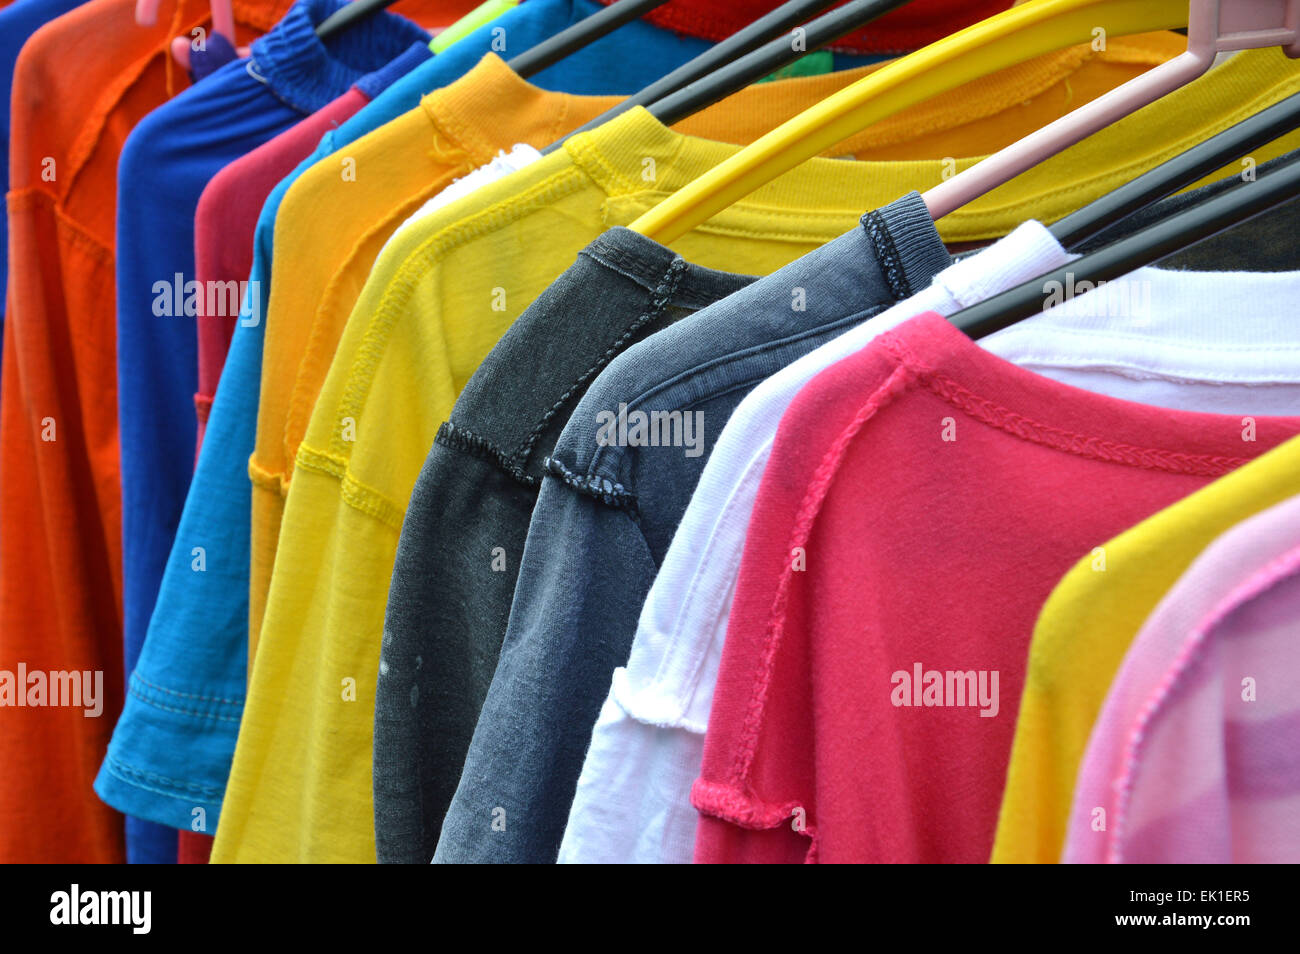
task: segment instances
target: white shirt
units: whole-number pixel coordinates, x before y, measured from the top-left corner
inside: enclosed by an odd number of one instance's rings
[[[594,729],[559,854],[560,863],[632,862],[690,863],[697,817],[688,796],[699,771],[708,717],[748,523],[780,419],[799,390],[820,371],[865,347],[875,336],[926,310],[948,315],[1073,260],[1039,223],[1030,221],[1000,241],[939,273],[930,287],[816,349],[761,383],[737,408],[717,442],[645,602],[627,665],[617,670]],[[1300,403],[1300,322],[1295,316],[1300,273],[1177,272],[1145,268],[981,340],[980,344],[999,356],[1058,381],[1114,397],[1187,410],[1229,413],[1247,406],[1255,413],[1293,414]]]

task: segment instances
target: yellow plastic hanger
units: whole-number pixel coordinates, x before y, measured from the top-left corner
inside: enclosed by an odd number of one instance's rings
[[[788,170],[875,123],[924,100],[1000,70],[1066,47],[1091,42],[1101,29],[1109,37],[1188,27],[1189,0],[1029,0],[895,61],[843,89],[771,131],[646,212],[630,228],[666,245]]]

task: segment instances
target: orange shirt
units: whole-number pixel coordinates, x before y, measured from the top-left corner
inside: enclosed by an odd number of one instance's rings
[[[17,706],[3,709],[0,724],[0,862],[120,862],[124,860],[122,818],[98,799],[91,789],[122,701],[121,521],[115,350],[114,221],[118,155],[130,131],[146,114],[190,84],[169,53],[171,39],[209,21],[208,0],[163,0],[155,26],[142,28],[134,21],[135,0],[93,0],[42,27],[22,48],[13,81],[9,213],[10,275],[0,391],[0,585],[0,672],[102,672],[101,714],[88,718],[81,707]],[[238,44],[245,45],[277,23],[293,0],[233,0]],[[443,25],[473,6],[473,0],[409,0],[395,8],[431,25]]]
[[[115,346],[114,225],[117,157],[135,122],[190,83],[168,52],[170,40],[207,21],[207,0],[167,0],[152,28],[134,24],[134,0],[93,0],[46,25],[26,43],[16,65],[13,88],[9,209],[10,259],[9,312],[5,327],[0,408],[0,487],[0,670],[102,672],[102,713],[92,718],[76,707],[22,707],[6,709],[0,725],[0,862],[123,862],[122,818],[98,800],[91,789],[122,698],[121,561]],[[272,26],[292,0],[234,0],[239,42],[245,43]]]

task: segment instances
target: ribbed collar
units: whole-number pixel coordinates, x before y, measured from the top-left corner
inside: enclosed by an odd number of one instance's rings
[[[364,76],[355,83],[355,87],[368,99],[373,100],[392,84],[422,63],[433,56],[427,41],[421,39],[410,45],[407,50],[380,68]]]
[[[431,39],[427,32],[406,18],[386,12],[364,19],[323,42],[315,34],[315,28],[347,0],[299,0],[271,31],[253,42],[250,70],[267,84],[274,95],[289,106],[306,114],[313,113],[347,91],[350,86],[365,75],[381,68],[407,50],[414,43]]]

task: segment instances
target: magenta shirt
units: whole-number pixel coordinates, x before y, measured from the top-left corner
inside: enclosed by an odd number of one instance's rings
[[[781,420],[750,521],[692,802],[700,812],[695,851],[696,862],[986,862],[992,848],[1034,623],[1044,602],[1066,571],[1093,548],[1300,431],[1300,418],[1270,418],[1268,446],[1242,443],[1240,416],[1164,409],[1089,392],[1043,377],[985,351],[937,314],[923,314],[881,335],[860,352],[824,370],[799,393]]]

